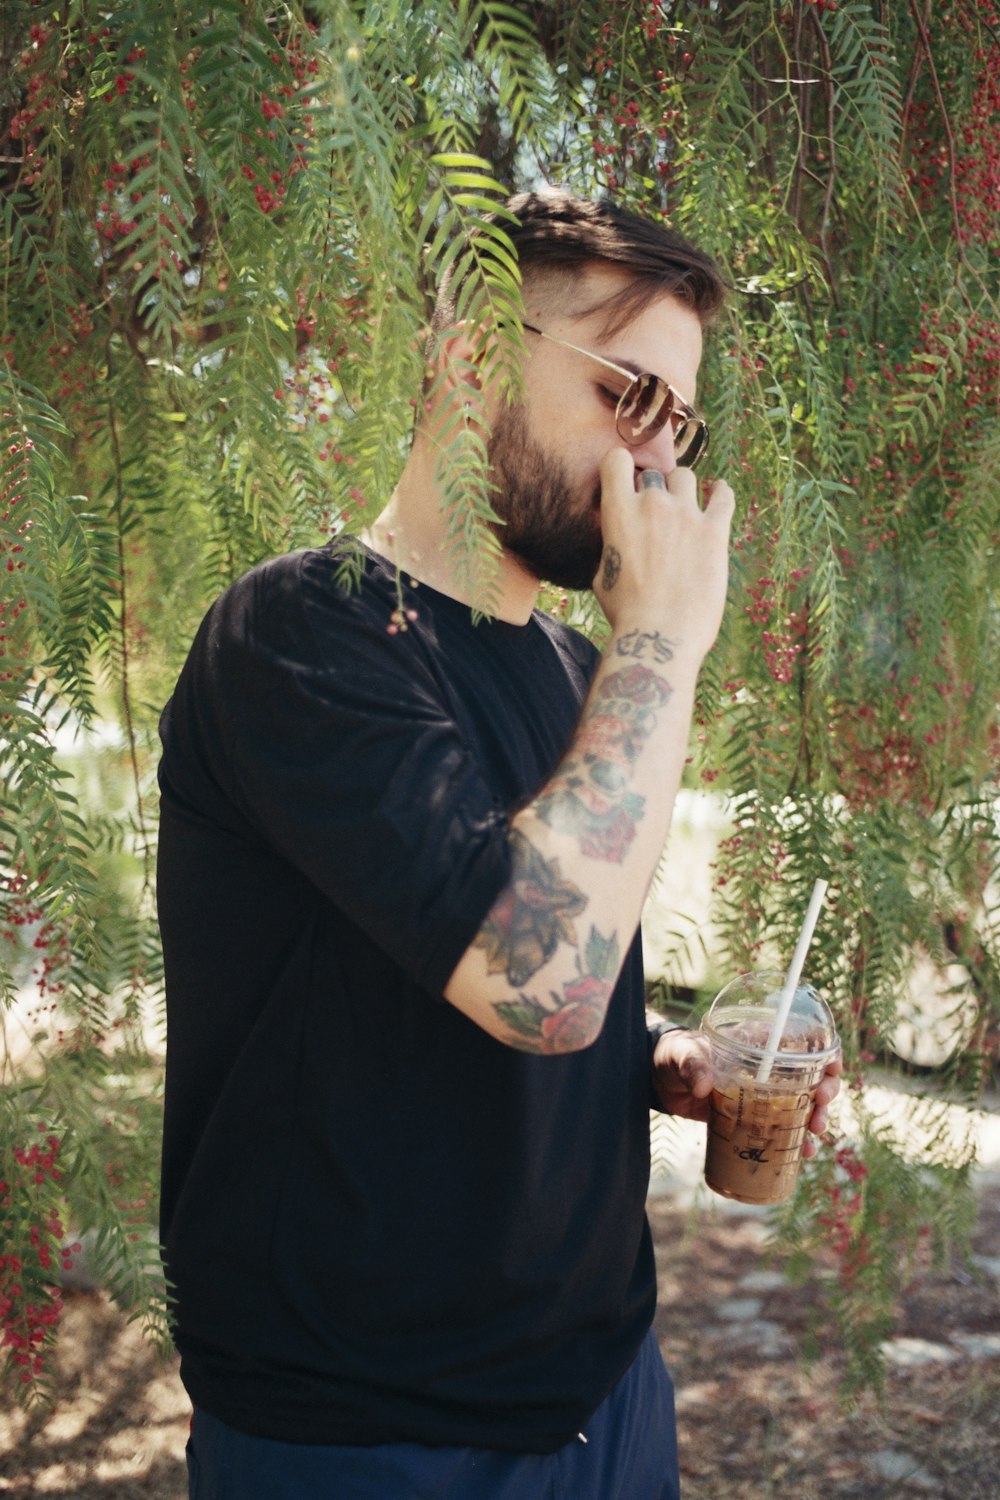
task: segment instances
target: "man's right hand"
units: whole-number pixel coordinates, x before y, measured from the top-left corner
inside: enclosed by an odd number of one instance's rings
[[[698,504],[698,482],[692,469],[676,468],[665,477],[654,470],[641,471],[637,478],[631,451],[621,446],[608,451],[601,465],[603,554],[593,590],[615,633],[656,631],[693,656],[696,668],[718,634],[726,597],[729,535],[734,508],[733,490],[719,479],[706,488],[704,510]]]

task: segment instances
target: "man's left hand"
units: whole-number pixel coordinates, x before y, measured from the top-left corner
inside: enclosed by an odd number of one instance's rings
[[[708,1039],[700,1032],[678,1029],[659,1037],[653,1056],[654,1088],[661,1107],[668,1114],[708,1122],[708,1101],[714,1082]],[[823,1078],[817,1088],[814,1108],[807,1127],[813,1137],[821,1136],[827,1127],[829,1107],[839,1091],[842,1063],[839,1058],[828,1065]],[[803,1158],[810,1159],[818,1149],[817,1141],[807,1136],[803,1149]]]
[[[707,1122],[708,1116],[708,1100],[714,1081],[708,1039],[701,1033],[680,1028],[665,1034],[658,1039],[653,1055],[654,1090],[661,1107],[666,1113]]]

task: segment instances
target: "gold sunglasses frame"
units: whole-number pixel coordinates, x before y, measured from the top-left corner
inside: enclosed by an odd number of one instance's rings
[[[648,380],[669,391],[672,404],[663,421],[650,436],[657,435],[675,413],[683,418],[682,426],[694,422],[700,431],[701,440],[692,460],[686,461],[686,455],[679,456],[677,462],[680,467],[696,467],[707,451],[709,443],[709,430],[706,420],[664,379],[652,372],[638,372],[630,370],[579,345],[550,334],[533,324],[524,321],[521,327],[549,341],[583,355],[614,371],[625,378],[628,383],[618,402],[615,415],[616,429],[623,442],[630,447],[638,447],[649,438],[645,434],[636,441],[622,431],[620,424],[622,407],[635,381]]]

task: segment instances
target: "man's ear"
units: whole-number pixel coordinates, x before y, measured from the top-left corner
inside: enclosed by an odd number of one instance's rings
[[[444,333],[438,343],[437,366],[441,376],[442,389],[467,388],[477,394],[482,388],[481,374],[482,358],[481,340],[477,335],[477,330],[467,323],[462,323]]]
[[[466,420],[482,423],[489,423],[495,402],[491,399],[490,369],[493,362],[490,358],[490,341],[475,324],[462,323],[445,332],[439,339],[432,367],[432,379],[429,393],[431,405],[447,413],[462,411]]]

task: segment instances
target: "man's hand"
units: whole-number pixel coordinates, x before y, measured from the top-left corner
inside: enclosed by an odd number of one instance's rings
[[[653,1055],[654,1087],[662,1109],[669,1114],[708,1122],[708,1102],[715,1076],[711,1063],[708,1039],[702,1033],[680,1029],[665,1034],[658,1041]],[[824,1076],[817,1088],[814,1108],[806,1129],[812,1134],[806,1138],[803,1149],[804,1160],[813,1157],[819,1147],[816,1140],[827,1128],[830,1105],[839,1092],[842,1063],[839,1058],[828,1065]]]
[[[703,508],[699,503],[699,485],[693,470],[679,468],[665,476],[652,469],[636,475],[632,453],[620,447],[608,451],[601,465],[601,526],[605,550],[593,590],[612,627],[620,633],[633,629],[662,632],[699,663],[716,638],[726,597],[729,532],[735,504],[731,486],[720,480],[702,487]]]
[[[660,1036],[653,1054],[654,1089],[662,1109],[669,1114],[708,1122],[708,1100],[714,1081],[708,1038],[700,1032],[679,1029]]]
[[[840,1077],[843,1067],[842,1060],[838,1057],[835,1061],[828,1064],[824,1076],[817,1089],[813,1112],[807,1125],[807,1130],[815,1137],[821,1136],[827,1128],[829,1108],[840,1089]],[[815,1155],[818,1149],[818,1141],[807,1135],[803,1148],[803,1159],[809,1159]]]

